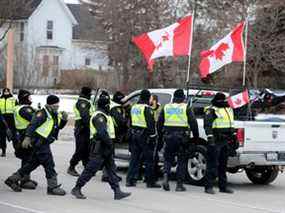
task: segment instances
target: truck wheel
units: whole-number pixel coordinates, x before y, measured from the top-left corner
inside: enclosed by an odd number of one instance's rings
[[[205,181],[206,165],[206,156],[207,150],[205,146],[199,145],[196,148],[194,155],[190,158],[188,159],[188,163],[186,175],[186,180],[188,184],[200,186],[204,185]]]
[[[272,183],[277,177],[279,172],[278,169],[277,169],[273,167],[264,167],[260,168],[246,169],[246,174],[250,181],[255,184],[266,185]]]

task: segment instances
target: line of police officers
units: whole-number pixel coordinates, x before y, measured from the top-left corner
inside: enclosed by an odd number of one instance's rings
[[[112,102],[108,93],[103,91],[100,95],[97,104],[96,111],[94,105],[91,101],[91,89],[84,86],[74,107],[75,117],[75,126],[74,133],[76,142],[75,152],[70,161],[69,167],[67,171],[70,175],[79,176],[75,186],[71,192],[76,198],[83,199],[87,198],[81,193],[81,188],[95,175],[98,170],[103,168],[103,180],[108,182],[114,192],[114,199],[121,199],[127,197],[131,194],[122,192],[119,186],[121,179],[116,172],[116,166],[114,162],[114,142],[119,142],[123,140],[123,133],[129,125],[129,149],[131,153],[131,158],[126,180],[126,187],[136,187],[140,166],[145,165],[145,180],[147,188],[158,188],[162,187],[157,183],[158,153],[164,146],[164,176],[162,185],[164,190],[169,191],[169,175],[176,156],[177,160],[177,180],[176,191],[186,191],[183,185],[187,168],[187,161],[189,157],[189,148],[190,138],[192,134],[193,141],[199,141],[199,134],[197,122],[193,111],[186,102],[183,89],[175,90],[173,103],[166,104],[163,108],[158,104],[157,97],[151,97],[151,93],[147,90],[142,90],[139,101],[130,108],[130,124],[122,106],[123,93],[116,92]],[[59,131],[66,125],[68,117],[66,112],[58,112],[59,98],[53,95],[48,96],[46,106],[37,111],[31,107],[30,92],[21,89],[17,97],[19,102],[16,107],[16,101],[8,90],[4,89],[2,94],[5,100],[0,99],[1,122],[6,130],[12,130],[13,142],[16,156],[22,160],[21,168],[4,182],[17,193],[23,189],[36,189],[37,183],[30,178],[30,174],[40,165],[44,167],[47,180],[47,193],[53,195],[66,195],[57,180],[54,161],[50,146],[57,138]],[[220,192],[230,193],[234,192],[227,187],[226,168],[229,147],[228,140],[235,141],[235,133],[233,127],[233,112],[227,104],[225,95],[218,92],[212,101],[212,105],[205,109],[204,127],[208,137],[207,150],[207,162],[205,192],[214,195],[213,183],[217,176],[219,177],[219,186]],[[7,132],[1,134],[1,147],[5,156],[6,147],[3,142]],[[84,168],[80,176],[75,167],[81,160]],[[6,114],[10,114],[14,118],[10,124]],[[151,108],[150,100],[154,103]],[[16,125],[11,124],[14,120]]]

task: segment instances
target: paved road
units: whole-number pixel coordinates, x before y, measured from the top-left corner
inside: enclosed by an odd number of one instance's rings
[[[24,191],[21,193],[15,193],[5,186],[3,182],[7,176],[14,172],[19,165],[19,161],[14,157],[12,148],[10,147],[7,158],[0,158],[0,213],[90,213],[100,212],[111,213],[175,213],[196,212],[200,213],[207,212],[215,213],[228,212],[233,213],[237,212],[252,213],[259,213],[263,212],[276,213],[285,213],[285,175],[281,174],[273,184],[268,186],[256,186],[251,184],[244,174],[229,175],[229,180],[232,186],[235,190],[235,194],[231,195],[227,195],[218,193],[214,196],[205,194],[201,187],[191,186],[187,186],[187,192],[177,193],[173,191],[175,185],[171,184],[172,192],[165,192],[160,189],[146,189],[142,183],[136,188],[126,189],[123,185],[122,189],[133,192],[130,198],[120,201],[114,201],[112,192],[107,184],[100,182],[101,174],[100,172],[83,190],[88,198],[87,200],[77,200],[70,195],[70,189],[74,186],[76,179],[66,174],[66,170],[70,156],[74,149],[72,141],[62,140],[57,142],[53,146],[56,162],[56,168],[59,174],[58,178],[69,194],[63,197],[46,196],[46,182],[43,169],[39,168],[32,174],[33,178],[40,183],[36,191]]]

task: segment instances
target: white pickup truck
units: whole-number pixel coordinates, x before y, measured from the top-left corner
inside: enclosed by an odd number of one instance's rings
[[[268,184],[274,181],[278,176],[280,166],[285,166],[285,120],[271,121],[256,120],[254,121],[235,121],[235,127],[237,130],[237,138],[240,144],[240,146],[235,157],[230,157],[228,163],[228,172],[233,173],[244,171],[251,182],[255,184]],[[203,126],[203,108],[211,103],[210,101],[215,93],[214,91],[199,90],[189,90],[189,95],[195,97],[195,101],[193,101],[193,108],[198,120],[200,139],[196,144],[196,151],[194,157],[189,158],[188,163],[187,181],[191,184],[196,185],[203,185],[205,180],[206,160],[206,137]],[[150,89],[150,92],[157,95],[161,104],[163,105],[172,101],[175,89]],[[133,103],[138,100],[139,91],[135,91],[125,98],[125,101]],[[128,159],[128,157],[123,155],[122,149],[116,149],[116,158],[121,159]]]

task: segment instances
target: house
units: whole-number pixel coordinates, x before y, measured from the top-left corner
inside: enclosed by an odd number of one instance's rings
[[[98,37],[104,38],[104,34],[96,33],[96,27],[90,23],[95,23],[94,19],[83,5],[66,5],[63,0],[32,0],[32,10],[20,12],[16,18],[16,21],[13,27],[14,31],[15,58],[14,59],[14,83],[16,87],[53,87],[60,81],[61,75],[63,70],[76,70],[85,69],[108,70],[108,57],[106,51],[106,42]],[[90,22],[84,23],[80,22],[86,21],[86,18]],[[88,31],[92,31],[93,34],[88,35]],[[91,37],[94,34],[98,36]],[[83,29],[85,27],[89,28]]]

